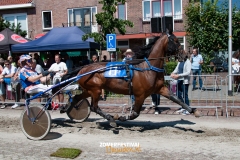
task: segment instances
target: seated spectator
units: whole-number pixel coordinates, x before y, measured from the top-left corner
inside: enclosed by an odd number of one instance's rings
[[[39,74],[43,73],[44,70],[43,69],[41,66],[42,65],[37,64],[37,61],[34,59],[32,59],[32,69],[34,70]]]
[[[4,61],[5,67],[2,72],[1,75],[1,80],[0,82],[3,82],[4,78],[9,78],[11,79],[14,75],[17,69],[15,66],[11,65],[9,60],[6,60]],[[4,85],[2,85],[1,91],[0,95],[1,94],[2,101],[5,102],[6,96],[6,90]],[[3,109],[7,106],[5,105],[6,104],[2,105],[1,109]]]

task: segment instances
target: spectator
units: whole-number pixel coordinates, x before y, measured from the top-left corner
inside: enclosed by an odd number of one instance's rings
[[[44,69],[47,68],[47,63],[48,59],[44,59],[43,61],[44,63],[43,69],[44,67]]]
[[[179,81],[177,83],[178,90],[178,94],[177,94],[179,99],[184,103],[185,102],[189,107],[190,103],[189,105],[188,91],[190,78],[191,68],[191,63],[188,58],[186,54],[182,54],[179,58],[179,61],[176,67],[173,72],[172,71],[171,78],[172,78]],[[181,108],[176,112],[180,113],[180,112],[184,115],[191,114],[188,111],[182,108]],[[178,80],[181,78],[183,78],[183,80]],[[184,97],[184,101],[183,99]]]
[[[69,72],[71,72],[73,69],[73,61],[70,59],[68,54],[66,54],[64,58],[65,58],[66,64],[68,71]]]
[[[193,48],[193,55],[192,53],[191,58],[192,65],[191,67],[193,75],[194,75],[193,80],[193,86],[192,91],[196,90],[196,77],[197,79],[196,75],[198,75],[199,79],[199,84],[200,88],[198,89],[202,89],[202,84],[203,86],[201,75],[201,70],[202,72],[201,65],[203,64],[203,60],[202,56],[198,53],[198,49],[197,48]]]
[[[42,68],[44,65],[43,60],[41,59],[38,53],[35,53],[34,56],[35,61],[36,59],[37,64],[39,64]]]
[[[132,60],[135,54],[131,49],[127,49],[126,52],[123,53],[125,57],[122,61],[124,62],[128,60]]]
[[[12,82],[11,81],[12,92],[15,93],[15,102],[19,102],[20,102],[21,88],[19,76],[21,68],[22,68],[22,66],[20,62],[20,60],[18,60],[18,67],[16,73],[14,74]],[[19,106],[17,103],[16,103],[11,107],[14,108],[15,108]]]
[[[90,62],[87,56],[83,56],[82,63],[81,64],[82,66],[90,64]]]
[[[92,57],[91,63],[95,63],[98,62],[98,58],[97,55],[94,54]]]
[[[237,52],[236,50],[232,56],[232,74],[238,74],[240,69],[240,63],[239,59],[240,57],[240,53],[238,49]]]
[[[152,99],[152,103],[155,109],[155,115],[159,114],[158,104],[159,106],[160,104],[160,94],[153,94],[151,95]]]
[[[32,59],[32,70],[36,71],[38,74],[44,73],[42,72],[44,71],[42,67],[38,64],[37,63],[35,59]]]
[[[105,55],[104,54],[102,62],[110,62],[107,60],[107,56]]]
[[[0,69],[2,72],[4,65],[4,59],[2,58],[0,58],[0,67],[1,65]],[[1,69],[2,67],[2,71]],[[1,73],[0,72],[0,74],[1,74]]]
[[[16,64],[17,63],[13,62],[13,57],[12,56],[8,56],[7,60],[8,60],[10,64],[16,67]]]
[[[54,85],[60,82],[62,77],[68,73],[68,70],[66,64],[67,63],[61,62],[61,56],[58,54],[56,54],[55,57],[55,62],[57,63],[52,64],[50,68],[47,70],[50,72],[54,72],[56,73],[54,77],[53,78],[53,83]],[[61,104],[62,103],[64,102],[64,96],[62,92],[61,91],[58,95],[58,100]]]
[[[13,77],[17,69],[15,66],[11,65],[9,60],[5,60],[4,62],[5,66],[1,74],[1,78],[2,80],[6,78],[9,78],[10,80],[9,82],[11,82],[11,78]],[[5,87],[6,86],[2,85],[2,94],[1,92],[2,96],[2,101],[5,102],[6,96],[6,92]],[[5,104],[1,106],[1,109],[3,109],[7,106]],[[15,105],[11,107],[14,108],[18,107],[18,104],[16,107]],[[10,83],[9,84],[10,86]]]

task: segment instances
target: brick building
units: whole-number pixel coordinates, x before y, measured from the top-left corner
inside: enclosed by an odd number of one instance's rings
[[[95,14],[101,12],[101,6],[98,2],[98,0],[68,0],[64,1],[54,0],[2,0],[0,3],[0,15],[5,19],[13,23],[21,23],[23,29],[27,31],[27,37],[31,39],[42,36],[45,33],[55,27],[79,26],[85,33],[94,32],[98,32],[98,28],[95,17]],[[144,45],[150,41],[155,35],[159,35],[159,33],[152,33],[151,28],[151,18],[158,17],[169,16],[173,17],[173,32],[179,39],[185,50],[188,50],[188,46],[186,40],[186,33],[184,30],[184,7],[188,4],[189,0],[127,0],[125,5],[119,4],[117,7],[116,17],[132,21],[134,24],[134,28],[127,28],[127,32],[126,35],[117,35],[117,46],[123,51],[129,48],[133,49]]]

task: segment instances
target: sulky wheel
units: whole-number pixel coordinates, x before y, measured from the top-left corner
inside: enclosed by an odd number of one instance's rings
[[[30,139],[34,140],[38,140],[42,139],[49,133],[51,126],[51,117],[48,111],[46,110],[42,110],[43,108],[43,106],[30,106],[29,109],[29,117],[28,117],[26,108],[22,113],[20,119],[20,123],[22,131],[23,131],[24,135]],[[33,119],[37,116],[38,114],[38,116],[34,122],[32,122],[29,120],[32,119]],[[28,118],[30,117],[30,119]]]
[[[84,99],[80,101],[79,106],[78,104],[75,108],[74,106],[77,104],[74,103],[73,105],[73,102],[67,112],[68,117],[72,120],[79,122],[83,122],[84,121],[89,117],[90,113],[90,105],[87,99]]]

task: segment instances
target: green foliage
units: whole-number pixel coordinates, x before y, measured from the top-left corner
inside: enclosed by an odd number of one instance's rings
[[[185,27],[187,32],[187,39],[190,45],[199,48],[202,54],[205,59],[204,60],[203,68],[208,72],[207,65],[209,65],[210,59],[214,57],[214,53],[217,51],[227,50],[228,46],[228,6],[228,1],[224,2],[220,7],[217,5],[217,1],[214,2],[208,1],[201,6],[200,3],[196,3],[192,2],[185,8],[185,13],[187,18]],[[233,7],[232,16],[232,32],[233,48],[239,47],[238,39],[238,35],[240,32],[240,12],[236,12],[236,7]]]
[[[0,31],[5,30],[3,29],[8,28],[17,34],[22,35],[20,36],[24,37],[28,34],[26,33],[28,32],[21,30],[21,25],[19,22],[16,27],[15,24],[10,24],[10,22],[5,20],[2,18],[0,18]]]
[[[210,65],[210,63],[214,58],[213,59],[212,55],[204,54],[202,55],[204,60],[204,64],[202,66],[202,72],[207,73],[212,73],[213,72],[213,68],[208,66]]]
[[[109,34],[113,33],[112,34],[116,33],[116,29],[120,34],[123,34],[123,36],[126,32],[126,27],[133,27],[133,23],[132,22],[128,20],[124,20],[116,18],[114,16],[117,10],[116,11],[116,7],[119,3],[124,4],[126,0],[100,0],[99,3],[103,5],[102,8],[103,12],[96,14],[96,20],[98,24],[99,26],[100,24],[100,33],[93,33],[87,34],[81,39],[85,40],[90,37],[93,38],[94,38],[95,42],[102,44],[104,46],[106,46],[106,35]]]
[[[170,62],[166,62],[166,66],[163,68],[165,68],[165,72],[168,76],[169,75],[173,72],[177,65],[177,61],[168,61]]]

